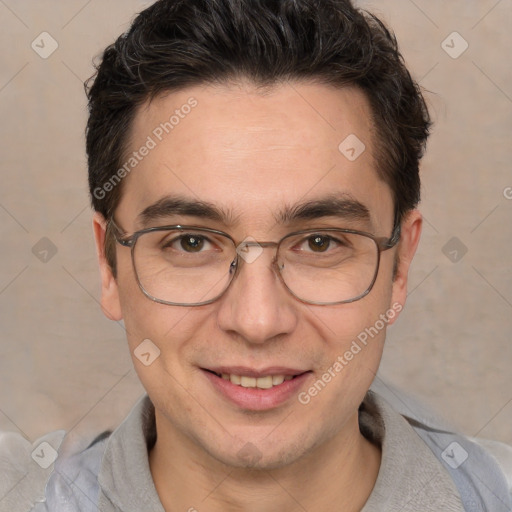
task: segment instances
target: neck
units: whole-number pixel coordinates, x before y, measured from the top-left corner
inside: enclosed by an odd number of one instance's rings
[[[149,455],[150,467],[157,491],[166,512],[182,511],[235,512],[290,512],[300,510],[319,512],[331,509],[334,502],[337,509],[352,512],[360,511],[369,497],[378,475],[381,457],[380,448],[372,444],[360,434],[357,413],[339,433],[301,458],[286,466],[270,469],[235,468],[222,463],[212,457],[190,439],[180,434],[156,412],[157,441]]]

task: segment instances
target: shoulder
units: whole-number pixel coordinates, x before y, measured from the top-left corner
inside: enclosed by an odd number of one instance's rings
[[[44,504],[34,507],[33,512],[47,512],[59,510],[64,512],[97,512],[98,508],[99,491],[98,476],[107,441],[112,431],[106,431],[94,438],[86,447],[80,446],[70,440],[65,439],[54,466],[54,470],[49,479],[45,489]]]
[[[443,466],[456,485],[465,505],[476,510],[497,510],[504,506],[507,511],[512,509],[512,447],[499,442],[466,436],[455,432],[445,420],[434,413],[419,400],[409,394],[388,385],[381,381],[371,388],[406,420]]]
[[[44,498],[45,485],[52,472],[57,452],[65,436],[65,431],[61,430],[46,434],[32,443],[20,434],[15,432],[0,432],[0,472],[2,476],[0,480],[0,511],[16,512],[21,511],[25,512],[31,508],[34,503]]]
[[[432,426],[418,423],[413,420],[408,419],[416,432],[423,440],[442,464],[450,475],[458,490],[465,506],[472,510],[498,510],[508,511],[512,510],[512,493],[510,465],[512,461],[511,454],[512,448],[502,443],[469,437],[449,431],[437,429]]]
[[[468,437],[468,439],[478,445],[493,457],[503,473],[506,479],[510,494],[512,495],[512,446],[496,441],[479,438]]]
[[[0,512],[56,512],[79,512],[98,511],[94,504],[97,499],[98,490],[97,477],[106,440],[110,432],[105,432],[88,442],[78,441],[62,430],[46,434],[32,443],[19,434],[11,432],[0,432],[0,468],[2,476],[0,487]]]

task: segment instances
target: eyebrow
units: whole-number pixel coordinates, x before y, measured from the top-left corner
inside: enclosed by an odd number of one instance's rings
[[[308,220],[325,217],[335,217],[350,220],[369,222],[371,218],[369,209],[363,204],[348,194],[342,194],[340,195],[333,195],[323,198],[302,203],[290,207],[286,207],[280,211],[277,217],[278,222],[284,224],[293,222],[297,220]]]
[[[348,194],[340,194],[304,202],[291,206],[285,206],[274,217],[279,224],[288,224],[301,220],[312,220],[325,217],[335,217],[350,220],[370,222],[370,210],[363,204]],[[167,196],[147,207],[137,216],[137,222],[144,228],[150,225],[153,221],[177,215],[190,216],[223,223],[228,226],[236,225],[239,219],[231,211],[201,200],[192,200],[185,197],[175,196]]]
[[[184,197],[174,196],[167,196],[147,207],[137,216],[137,221],[141,224],[143,228],[146,227],[154,221],[159,219],[177,215],[187,216],[191,216],[218,222],[222,222],[228,225],[237,223],[232,212],[204,201],[198,200],[191,200]]]

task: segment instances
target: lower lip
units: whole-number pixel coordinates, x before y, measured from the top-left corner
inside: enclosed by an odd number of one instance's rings
[[[202,371],[217,391],[241,408],[252,410],[265,410],[277,407],[285,402],[298,393],[299,390],[310,376],[312,372],[307,372],[296,377],[281,384],[268,389],[248,388],[233,384],[228,380],[222,378],[206,370]]]

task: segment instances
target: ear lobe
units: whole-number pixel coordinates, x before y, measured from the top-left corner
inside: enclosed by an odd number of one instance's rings
[[[93,218],[93,229],[100,272],[101,280],[101,306],[104,314],[111,320],[118,321],[123,318],[119,297],[119,292],[117,283],[111,268],[106,259],[105,254],[105,246],[106,220],[99,212],[95,212]]]
[[[410,211],[402,222],[401,231],[401,235],[397,250],[397,255],[398,261],[392,291],[392,304],[398,303],[404,306],[406,301],[407,291],[408,275],[411,263],[418,246],[420,239],[422,227],[422,214],[417,210]],[[392,324],[394,319],[388,323]]]

